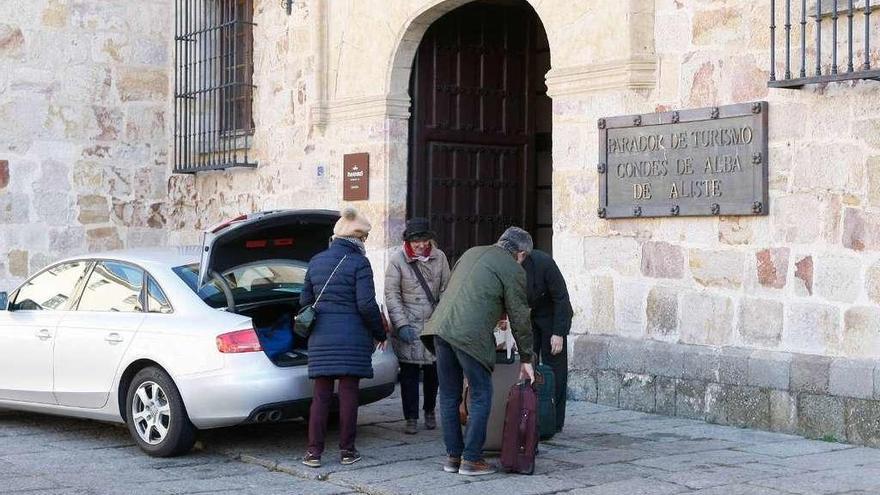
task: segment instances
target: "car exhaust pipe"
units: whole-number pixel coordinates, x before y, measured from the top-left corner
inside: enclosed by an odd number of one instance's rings
[[[274,422],[279,422],[282,418],[282,412],[279,410],[274,410],[270,412],[267,414],[268,421]]]
[[[265,412],[260,412],[255,415],[254,420],[257,423],[263,423],[266,421],[267,417],[267,413]]]

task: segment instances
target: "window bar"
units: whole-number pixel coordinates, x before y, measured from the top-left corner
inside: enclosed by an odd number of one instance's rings
[[[188,153],[186,161],[188,169],[193,170],[196,166],[195,159],[196,153],[194,137],[195,127],[195,102],[193,96],[193,89],[195,85],[196,77],[195,65],[196,48],[192,33],[195,31],[195,8],[193,3],[189,1],[186,8],[188,20],[187,33],[187,49],[188,53],[187,62],[187,68],[189,75],[189,80],[187,84],[186,99],[188,120],[187,127],[187,142]]]
[[[831,74],[835,75],[838,74],[837,53],[838,29],[838,0],[833,0],[832,4],[833,8],[832,21],[833,21],[832,40],[832,59]]]
[[[184,153],[185,151],[184,162],[185,170],[189,170],[192,166],[192,139],[191,135],[192,129],[192,102],[190,98],[190,94],[192,86],[193,78],[192,62],[193,58],[192,50],[193,46],[189,37],[189,33],[192,28],[192,4],[190,0],[185,0],[184,15],[185,15],[184,30],[184,37],[185,65],[186,79],[183,94],[183,103],[185,110],[186,119],[184,135],[185,142]]]
[[[175,29],[174,54],[174,99],[173,120],[174,124],[173,147],[173,165],[175,169],[180,162],[179,159],[179,147],[178,134],[179,130],[178,117],[179,113],[178,109],[179,101],[178,97],[179,91],[179,86],[178,82],[179,72],[178,68],[179,62],[179,28],[180,0],[175,0],[175,4],[174,25]]]
[[[865,30],[865,38],[864,61],[863,70],[871,70],[870,55],[870,21],[871,7],[870,0],[865,0],[864,14],[865,18],[865,22],[864,26]]]
[[[220,141],[216,123],[217,108],[216,103],[217,83],[216,79],[218,42],[217,44],[217,33],[219,29],[219,20],[218,11],[220,6],[215,2],[211,4],[211,24],[212,30],[209,36],[211,49],[211,55],[209,67],[211,87],[209,94],[209,99],[212,113],[211,115],[209,132],[211,137],[211,160],[212,166],[220,165],[218,154]]]
[[[771,0],[771,7],[770,40],[771,49],[770,58],[771,63],[770,74],[770,81],[776,81],[776,61],[775,54],[776,56],[775,43],[775,32],[776,28],[775,19],[775,0]]]
[[[205,129],[205,122],[207,115],[204,96],[207,83],[206,61],[208,53],[204,30],[207,26],[206,11],[209,2],[201,1],[199,30],[198,41],[201,48],[201,56],[199,62],[199,66],[200,82],[198,90],[199,134],[200,153],[199,160],[200,167],[204,167],[209,161],[206,156],[209,150],[207,148]]]
[[[854,11],[853,0],[848,0],[848,11],[847,15],[848,19],[848,59],[847,72],[850,73],[854,72],[853,57],[853,25]]]
[[[801,65],[800,76],[801,78],[806,77],[806,24],[807,26],[806,15],[807,11],[806,0],[802,0],[801,5]]]
[[[232,0],[233,7],[231,40],[230,44],[232,53],[231,80],[232,85],[231,114],[231,133],[233,141],[233,163],[238,163],[238,147],[235,142],[237,139],[237,119],[236,112],[238,92],[237,69],[238,60],[237,55],[237,39],[239,24],[238,0]]]
[[[791,37],[791,0],[786,0],[786,12],[785,25],[784,25],[786,33],[786,50],[785,73],[784,75],[785,79],[790,79],[792,76],[790,68]]]
[[[252,79],[247,75],[251,68],[248,62],[251,60],[250,55],[251,46],[248,40],[248,36],[242,35],[243,51],[242,49],[243,57],[242,83],[246,85],[241,87],[246,94],[252,94],[250,85]],[[249,110],[243,113],[243,123],[242,128],[244,131],[244,164],[249,163],[248,156],[252,113],[250,108],[249,99],[243,96],[242,101],[244,103],[243,110]],[[244,5],[245,12],[252,12],[251,0],[245,0]],[[243,31],[252,29],[250,24],[242,24]],[[252,22],[251,18],[248,22]]]
[[[821,4],[821,0],[817,0],[816,3],[816,72],[816,76],[822,76],[821,63],[821,32],[822,34],[821,25],[822,19]]]
[[[221,29],[222,41],[220,53],[221,58],[220,83],[220,106],[218,114],[221,135],[223,140],[223,159],[224,163],[229,163],[231,151],[231,145],[228,135],[228,94],[229,90],[227,86],[230,60],[229,53],[230,39],[231,5],[228,1],[223,3],[223,25]]]

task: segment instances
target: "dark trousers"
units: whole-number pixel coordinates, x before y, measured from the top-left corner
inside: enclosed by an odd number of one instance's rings
[[[556,420],[557,430],[563,429],[566,413],[568,371],[568,364],[567,337],[563,337],[563,344],[562,351],[555,356],[551,354],[551,334],[543,334],[539,329],[534,328],[534,342],[537,347],[540,342],[539,355],[539,361],[544,364],[550,366],[554,374],[555,384]]]
[[[408,363],[400,363],[400,374],[399,379],[401,387],[401,395],[404,418],[408,420],[419,420],[419,386],[420,370],[423,374],[423,391],[424,399],[423,410],[427,413],[435,411],[438,388],[438,382],[436,365],[423,365]]]
[[[355,377],[344,376],[342,377],[320,377],[314,380],[314,392],[310,409],[309,428],[309,453],[320,457],[324,451],[327,425],[332,399],[334,381],[338,379],[339,383],[338,391],[339,403],[340,439],[339,447],[341,451],[350,451],[355,450],[355,444],[358,409],[359,378]]]
[[[469,355],[454,348],[439,337],[435,337],[436,363],[439,383],[441,423],[444,442],[449,456],[460,457],[467,461],[474,462],[482,459],[482,450],[485,442],[488,419],[491,410],[492,394],[492,377],[490,371]],[[470,404],[467,428],[463,436],[459,416],[459,409],[462,399],[464,377],[467,377],[470,391]]]

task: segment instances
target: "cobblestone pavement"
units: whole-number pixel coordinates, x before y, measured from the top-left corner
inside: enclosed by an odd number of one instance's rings
[[[195,453],[175,459],[154,459],[141,454],[121,427],[93,422],[0,411],[0,493],[77,494],[164,494],[205,493],[329,495],[355,493],[384,494],[467,494],[471,495],[606,494],[635,495],[688,493],[704,495],[845,494],[880,494],[880,450],[805,439],[799,437],[735,428],[610,408],[587,403],[571,403],[565,433],[542,445],[535,476],[495,475],[472,479],[440,471],[443,450],[438,431],[422,431],[413,436],[404,435],[397,398],[387,400],[361,409],[358,445],[365,459],[352,467],[340,466],[335,448],[326,451],[323,469],[312,470],[298,463],[306,443],[306,427],[300,422],[269,426],[240,427],[205,432]],[[327,445],[336,445],[333,434]]]

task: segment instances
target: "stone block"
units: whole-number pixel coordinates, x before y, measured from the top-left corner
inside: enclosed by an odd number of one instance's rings
[[[747,383],[749,371],[749,359],[752,351],[746,348],[734,347],[723,347],[719,356],[718,377],[718,382],[725,384],[743,384]]]
[[[813,261],[812,256],[805,256],[795,262],[795,271],[794,275],[798,282],[795,286],[795,294],[802,296],[810,296],[813,292]]]
[[[646,312],[646,330],[649,337],[654,337],[662,339],[677,334],[678,326],[678,316],[679,310],[677,292],[673,289],[659,286],[655,286],[650,290],[647,297]]]
[[[712,381],[717,381],[721,367],[721,353],[716,349],[710,347],[697,345],[682,345],[682,363],[681,378],[693,380]]]
[[[880,447],[880,401],[872,400],[846,399],[845,403],[846,413],[846,440],[851,443],[876,447]]]
[[[790,383],[790,368],[792,356],[791,354],[772,351],[756,350],[749,356],[748,373],[748,385],[771,388],[779,390],[787,390]]]
[[[25,38],[20,27],[6,24],[0,24],[0,57],[18,59],[24,55],[24,50]]]
[[[592,330],[596,332],[613,332],[616,328],[615,321],[614,298],[614,283],[613,278],[606,276],[599,276],[592,279],[590,285],[589,323]]]
[[[646,303],[648,287],[641,281],[629,279],[615,280],[614,299],[614,317],[616,325],[616,334],[625,337],[642,340],[645,334],[646,323],[645,319],[646,313]]]
[[[770,404],[769,389],[756,387],[729,385],[724,385],[722,395],[725,414],[725,424],[742,427],[769,429],[771,424],[770,415]]]
[[[880,364],[874,369],[874,399],[880,400]]]
[[[609,370],[600,370],[597,374],[597,402],[600,404],[618,407],[619,403],[619,396],[621,384],[621,377],[617,372]]]
[[[109,222],[109,206],[106,197],[99,195],[90,194],[78,196],[77,205],[79,209],[78,221],[84,225],[105,223]]]
[[[739,332],[745,343],[754,346],[773,348],[777,347],[781,339],[783,328],[783,305],[780,301],[752,298],[743,298],[740,303]]]
[[[786,286],[790,252],[789,248],[771,248],[761,250],[756,253],[756,262],[757,280],[762,287],[780,289]]]
[[[29,273],[29,252],[25,250],[11,250],[8,254],[8,267],[10,275],[23,278],[27,277]]]
[[[798,396],[798,433],[809,438],[824,439],[835,441],[842,441],[846,438],[844,398],[825,395],[816,395],[803,393]]]
[[[738,251],[690,249],[689,254],[689,265],[692,276],[697,283],[705,286],[727,288],[738,288],[742,286],[744,267],[744,255]]]
[[[641,272],[644,276],[656,278],[662,278],[679,279],[683,277],[684,267],[684,256],[682,248],[665,242],[659,242],[649,241],[642,244]]]
[[[824,355],[838,348],[840,344],[840,311],[837,307],[812,303],[788,303],[785,309],[785,318],[782,341],[784,348],[796,352]]]
[[[843,235],[842,242],[845,247],[855,251],[874,250],[880,249],[880,222],[872,215],[867,214],[864,210],[853,208],[845,208],[843,216]]]
[[[880,304],[880,261],[873,263],[866,271],[865,278],[865,288],[868,296],[871,301],[877,304]]]
[[[684,346],[678,344],[654,341],[644,341],[645,355],[644,372],[648,374],[676,378],[680,377],[682,373],[683,349]]]
[[[797,429],[797,402],[794,396],[788,392],[769,389],[770,415],[770,430],[786,433],[796,433]]]
[[[726,244],[735,245],[744,245],[752,242],[753,234],[752,223],[737,217],[721,217],[719,224],[719,241]]]
[[[695,380],[678,380],[676,383],[675,406],[675,415],[692,419],[704,419],[705,415],[706,382]]]
[[[818,259],[816,263],[814,285],[816,294],[831,301],[846,302],[854,302],[858,297],[862,287],[861,276],[861,260],[857,258],[833,256],[826,256]]]
[[[583,247],[584,251],[584,269],[588,272],[609,267],[621,274],[626,276],[637,275],[640,269],[640,260],[641,250],[638,240],[632,237],[617,237],[588,238]]]
[[[156,69],[146,69],[142,67],[122,68],[116,80],[117,88],[121,100],[125,102],[130,101],[158,101],[163,99],[167,96],[168,86],[168,80],[167,71]]]
[[[682,311],[680,319],[680,339],[682,343],[709,345],[723,345],[730,342],[733,329],[732,325],[733,319],[733,301],[728,297],[702,293],[690,293],[682,298],[683,307],[688,308]]]
[[[88,246],[90,252],[120,249],[122,248],[122,243],[119,237],[116,227],[103,227],[101,228],[91,229],[86,231],[86,235]]]
[[[609,342],[608,353],[608,368],[620,372],[641,373],[645,372],[647,352],[645,341],[625,338],[614,338]]]
[[[710,382],[706,384],[705,405],[705,414],[703,419],[708,422],[718,424],[726,424],[726,412],[724,400],[724,391],[725,385]]]
[[[806,392],[816,394],[827,394],[829,389],[830,366],[832,361],[830,357],[806,354],[796,354],[792,356],[790,375],[790,384],[789,388],[792,393]]]
[[[880,308],[873,306],[856,306],[848,308],[844,315],[843,342],[844,354],[853,357],[874,357],[880,354],[880,334],[877,330],[880,326]]]
[[[655,413],[671,416],[675,416],[676,394],[676,379],[660,376],[654,378],[655,394]]]
[[[9,164],[7,160],[0,160],[0,190],[5,189],[9,184],[10,179],[9,172]]]
[[[830,365],[829,391],[831,395],[861,399],[873,399],[875,362],[871,360],[863,360],[843,358],[836,358]]]
[[[601,336],[591,335],[581,335],[574,340],[574,351],[570,357],[570,360],[572,369],[587,370],[595,370],[608,368],[608,347],[609,338]]]
[[[569,373],[567,397],[571,400],[582,401],[586,401],[595,403],[597,400],[597,386],[596,371],[572,370]]]
[[[654,378],[648,375],[628,373],[624,373],[622,377],[619,396],[619,407],[626,409],[647,412],[653,412],[655,408],[655,391]]]

